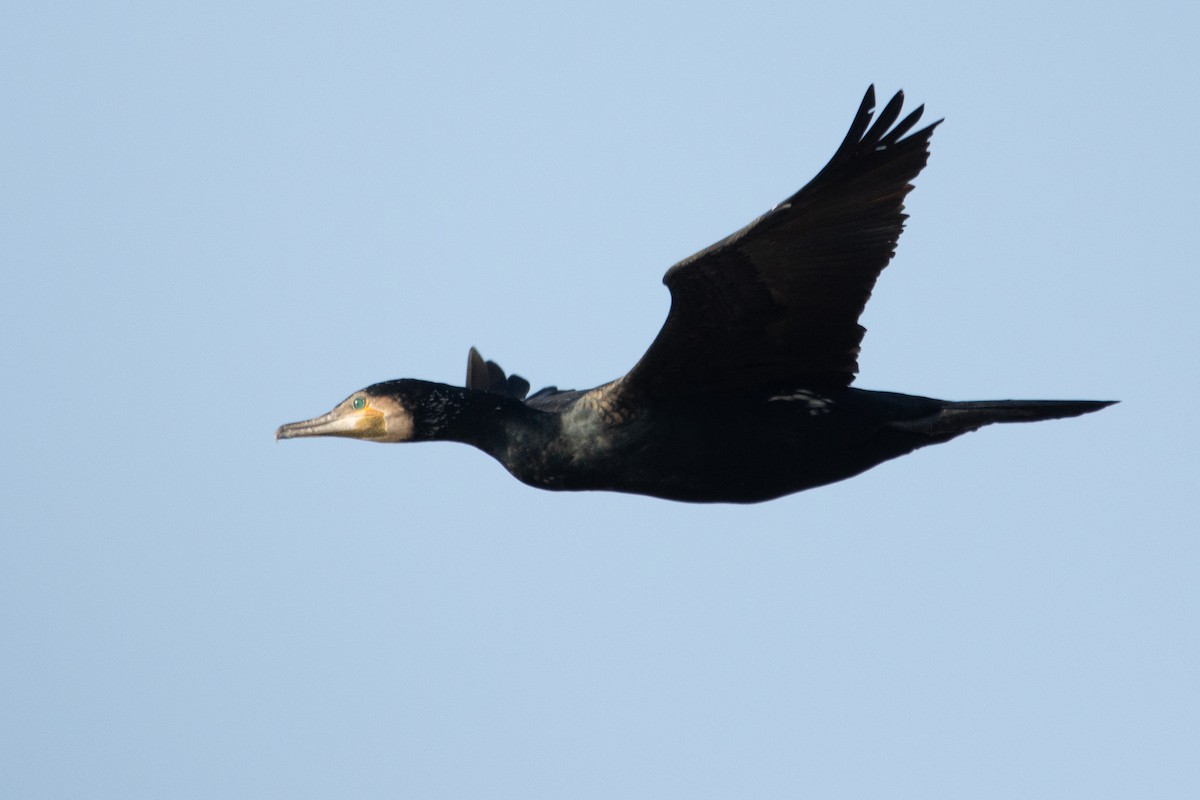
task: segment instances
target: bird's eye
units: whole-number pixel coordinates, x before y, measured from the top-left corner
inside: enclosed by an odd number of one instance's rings
[[[365,398],[361,396],[354,398],[352,402],[352,407],[356,410],[360,410],[364,408],[366,404]]]

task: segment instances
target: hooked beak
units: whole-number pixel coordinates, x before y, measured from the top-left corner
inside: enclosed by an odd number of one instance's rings
[[[277,429],[275,436],[276,440],[304,437],[329,436],[336,436],[361,439],[379,438],[385,432],[384,415],[379,411],[370,407],[359,410],[353,410],[340,406],[327,414],[308,420],[284,424]]]

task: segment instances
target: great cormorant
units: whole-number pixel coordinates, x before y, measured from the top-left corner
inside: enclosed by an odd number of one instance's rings
[[[527,397],[530,384],[470,350],[465,388],[411,379],[383,381],[356,392],[323,416],[279,427],[275,437],[340,436],[379,442],[446,440],[471,444],[497,459],[519,480],[536,487],[555,490],[612,490],[694,502],[758,502],[847,478],[887,460],[997,422],[1023,422],[1081,415],[1110,405],[1104,401],[953,401],[851,388],[864,329],[857,323],[877,278],[892,257],[904,222],[903,201],[928,158],[928,145],[937,122],[908,135],[921,116],[922,106],[899,121],[904,93],[897,93],[872,122],[875,99],[871,86],[836,154],[809,184],[746,227],[671,267],[663,277],[673,301],[665,324],[641,360],[623,377],[587,391],[541,390]]]

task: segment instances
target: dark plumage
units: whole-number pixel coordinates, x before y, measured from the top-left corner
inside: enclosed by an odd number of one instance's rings
[[[904,222],[903,201],[926,162],[934,123],[910,134],[923,112],[921,107],[900,119],[904,96],[899,92],[873,120],[874,87],[866,94],[845,139],[828,164],[805,187],[748,226],[670,268],[664,278],[673,299],[666,323],[640,361],[624,377],[585,392],[545,388],[526,398],[530,383],[470,351],[465,388],[408,379],[378,383],[352,395],[325,416],[280,427],[276,438],[331,435],[385,442],[448,440],[472,444],[496,458],[517,478],[536,487],[560,490],[613,490],[695,502],[758,502],[849,477],[887,460],[996,422],[1022,422],[1076,416],[1111,404],[1104,401],[1012,401],[957,402],[851,388],[864,329],[857,323],[879,274],[891,259]]]

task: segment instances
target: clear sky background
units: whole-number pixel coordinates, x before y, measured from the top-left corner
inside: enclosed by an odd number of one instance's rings
[[[0,473],[0,796],[15,798],[1185,798],[1200,792],[1200,532],[1197,219],[1200,13],[1194,3],[457,3],[11,3],[0,14]],[[959,399],[1118,398],[1123,404],[1080,419],[989,429],[881,466],[857,479],[757,506],[695,506],[615,494],[551,494],[524,487],[483,455],[459,445],[380,446],[342,440],[273,442],[277,424],[322,413],[358,387],[398,376],[460,383],[470,345],[538,385],[584,388],[623,374],[653,338],[669,305],[660,277],[668,265],[736,229],[805,183],[832,154],[870,82],[946,118],[909,206],[910,225],[868,308],[859,386]]]

